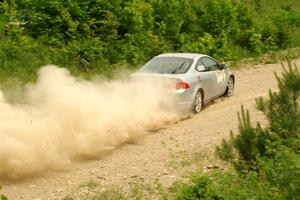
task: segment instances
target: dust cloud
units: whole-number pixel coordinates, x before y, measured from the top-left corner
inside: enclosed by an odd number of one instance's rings
[[[0,90],[0,178],[17,179],[38,174],[47,170],[63,170],[68,168],[75,162],[80,160],[97,158],[112,150],[122,143],[132,142],[149,130],[154,129],[170,122],[178,120],[178,116],[170,104],[171,95],[162,87],[160,81],[134,80],[126,80],[102,81],[98,80],[88,81],[75,78],[66,69],[53,66],[45,66],[39,70],[37,83],[26,87],[22,103],[9,103]]]

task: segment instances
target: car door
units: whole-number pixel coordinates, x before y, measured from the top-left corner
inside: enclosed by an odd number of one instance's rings
[[[214,74],[213,82],[215,83],[211,83],[214,85],[214,90],[213,97],[220,96],[224,91],[225,86],[226,88],[226,78],[224,70],[221,70],[220,68],[220,64],[211,58],[209,57],[206,57],[202,58],[202,60],[203,64]]]
[[[214,70],[211,64],[213,64],[210,62],[205,57],[199,59],[196,65],[196,72],[198,68],[198,66],[204,66],[205,70],[206,71],[197,72],[198,78],[201,83],[202,87],[202,88],[204,91],[204,101],[208,101],[210,99],[214,98],[216,94],[217,90],[216,79],[216,75]]]

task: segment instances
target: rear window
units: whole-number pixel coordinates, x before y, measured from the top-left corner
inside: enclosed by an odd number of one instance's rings
[[[155,57],[149,61],[142,67],[140,71],[143,72],[150,73],[169,74],[182,74],[186,73],[189,69],[193,62],[193,59],[176,57]]]

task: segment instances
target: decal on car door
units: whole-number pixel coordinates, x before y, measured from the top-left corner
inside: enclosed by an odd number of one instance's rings
[[[217,83],[220,83],[225,81],[225,73],[222,71],[216,71],[216,75]]]

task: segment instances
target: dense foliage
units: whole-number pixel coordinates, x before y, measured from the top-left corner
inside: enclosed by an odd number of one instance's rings
[[[36,0],[5,0],[0,2],[0,57],[1,79],[22,74],[33,74],[40,65],[51,63],[81,71],[95,71],[104,73],[108,70],[116,69],[116,65],[125,64],[136,65],[143,62],[153,56],[163,52],[196,52],[205,53],[224,60],[231,60],[250,55],[258,55],[267,51],[291,47],[300,46],[300,3],[296,0],[279,1],[259,0],[254,1],[240,0],[171,0],[167,1],[157,0],[144,1],[140,0],[90,0],[86,1],[74,0],[63,1],[59,0],[42,1]]]

